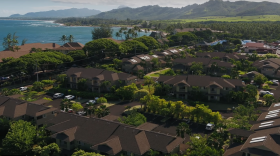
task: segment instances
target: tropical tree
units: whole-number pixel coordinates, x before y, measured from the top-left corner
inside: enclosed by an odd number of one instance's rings
[[[146,117],[142,114],[137,112],[136,109],[133,109],[130,114],[126,117],[125,116],[121,118],[118,119],[119,122],[130,125],[137,126],[138,126],[146,122]]]
[[[74,40],[74,36],[72,35],[68,35],[70,36],[66,39],[70,42],[73,42]]]
[[[127,54],[130,53],[128,54],[140,53],[148,51],[149,48],[143,43],[135,40],[129,40],[122,42],[120,45],[120,51],[125,54]]]
[[[3,43],[2,44],[4,48],[4,49],[13,50],[14,46],[16,46],[18,43],[18,39],[17,41],[18,35],[17,37],[15,32],[12,37],[11,33],[7,33],[9,34],[3,39]]]
[[[5,137],[2,141],[2,146],[5,151],[5,154],[12,155],[18,155],[27,154],[31,149],[34,144],[34,140],[36,136],[37,132],[36,131],[36,127],[34,126],[29,122],[23,121],[24,120],[19,120],[19,121],[12,123],[10,129]]]
[[[82,91],[86,91],[88,89],[87,80],[88,79],[82,78],[78,80],[78,89]]]
[[[71,51],[66,54],[66,55],[70,56],[76,61],[82,60],[81,61],[81,62],[84,61],[85,58],[87,57],[84,51],[82,50],[79,50],[75,51]]]
[[[112,33],[113,31],[109,25],[104,25],[104,24],[99,27],[93,29],[92,32],[92,39],[94,40],[104,38],[108,38],[112,37]]]
[[[107,99],[104,97],[100,97],[97,101],[97,103],[107,103]]]
[[[143,36],[138,38],[132,39],[143,43],[150,49],[148,50],[156,49],[160,47],[158,41],[157,43],[157,39],[156,41],[153,37],[145,36]]]
[[[21,44],[22,46],[25,45],[25,44],[28,40],[27,39],[23,39]]]
[[[137,87],[133,82],[131,85],[120,87],[120,88],[116,90],[116,94],[121,97],[124,99],[122,100],[132,100],[134,97],[135,92],[139,90],[138,89]]]
[[[84,51],[88,52],[88,56],[95,56],[93,57],[97,60],[99,60],[105,57],[105,53],[103,52],[111,52],[107,54],[109,55],[107,56],[115,56],[115,51],[119,51],[119,45],[115,42],[109,39],[108,39],[102,38],[104,39],[96,39],[85,44]]]
[[[154,81],[151,77],[147,76],[146,76],[144,77],[145,81],[144,79],[144,84],[148,86],[149,92],[150,94],[151,92],[151,88],[155,83]]]
[[[15,46],[14,49],[15,50],[18,52],[21,48],[19,46]]]
[[[108,90],[109,86],[111,86],[111,82],[109,81],[104,81],[101,83],[101,87],[103,87],[107,92],[109,89]]]
[[[103,117],[109,114],[110,112],[109,113],[109,108],[105,105],[100,105],[102,106],[98,106],[100,107],[96,109],[95,112],[95,113],[97,116],[99,118]]]
[[[263,84],[267,81],[269,80],[262,74],[259,74],[254,77],[254,82],[259,85]]]
[[[59,147],[56,143],[52,143],[48,145],[43,147],[39,146],[37,146],[33,147],[32,151],[37,155],[42,156],[51,156],[49,155],[55,156],[59,156],[60,151],[61,151]]]
[[[73,103],[72,106],[73,111],[76,112],[81,109],[83,109],[83,106],[79,103]]]
[[[67,113],[69,109],[72,108],[73,101],[72,103],[71,100],[67,99],[63,99],[61,102],[60,107],[61,110],[65,110]]]
[[[66,35],[62,35],[62,38],[61,36],[60,41],[64,42],[65,43],[68,39]]]
[[[42,91],[44,89],[45,85],[44,83],[37,81],[33,83],[32,87],[33,85],[32,89],[33,87],[33,90],[38,91]]]
[[[191,133],[191,131],[188,124],[184,122],[183,122],[179,124],[176,129],[177,136],[179,136],[183,138],[185,138],[185,134],[186,134],[190,135]]]
[[[134,99],[138,101],[145,96],[149,94],[149,92],[147,90],[143,89],[136,91],[134,95]]]
[[[93,113],[94,114],[96,109],[96,105],[95,107],[94,103],[89,102],[91,103],[85,105],[87,106],[84,108],[84,111],[88,114],[86,115],[90,115],[91,118]]]
[[[86,152],[83,150],[79,150],[75,152],[71,155],[74,156],[105,156],[97,153],[91,152]]]
[[[202,73],[203,71],[203,64],[200,62],[193,62],[190,68],[190,71],[195,74],[198,75]]]
[[[264,95],[264,99],[265,99],[267,105],[270,106],[275,100],[274,96],[269,94],[265,94],[267,95]]]

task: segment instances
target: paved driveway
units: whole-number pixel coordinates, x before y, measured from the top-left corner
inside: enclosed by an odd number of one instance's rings
[[[122,114],[125,110],[126,105],[127,106],[129,106],[134,107],[132,106],[142,105],[138,102],[129,102],[127,103],[117,104],[113,106],[109,107],[110,115],[121,116],[122,116]]]

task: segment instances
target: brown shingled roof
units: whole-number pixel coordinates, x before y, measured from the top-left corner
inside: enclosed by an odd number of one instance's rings
[[[92,148],[92,149],[100,151],[106,153],[110,155],[115,155],[122,151],[122,149],[120,141],[118,136],[117,136],[115,137],[114,137],[102,143],[96,145],[90,148]]]
[[[78,42],[70,42],[66,43],[60,47],[53,49],[55,50],[59,50],[57,51],[62,50],[66,50],[70,51],[81,50],[83,49],[84,45]]]
[[[31,53],[31,49],[34,48],[41,48],[43,51],[48,49],[52,49],[52,50],[59,47],[61,45],[59,45],[55,43],[48,43],[44,44],[40,43],[28,43],[30,44],[26,44],[18,47],[21,48],[17,51],[13,51],[15,52],[7,50],[3,51],[0,52],[0,62],[2,62],[2,59],[5,58],[11,57],[16,58],[18,58],[24,55],[26,55],[30,53]]]

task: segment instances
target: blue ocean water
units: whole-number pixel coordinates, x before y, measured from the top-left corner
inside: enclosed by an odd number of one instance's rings
[[[93,27],[83,27],[75,26],[71,27],[62,25],[61,24],[53,23],[53,21],[46,21],[14,20],[0,20],[0,51],[4,50],[4,49],[2,45],[3,41],[3,39],[8,33],[12,34],[16,32],[16,34],[19,38],[18,39],[20,44],[23,39],[29,40],[25,43],[56,43],[60,45],[64,45],[62,41],[60,41],[60,37],[63,35],[73,35],[75,39],[74,40],[75,42],[79,42],[83,44],[84,44],[92,40],[92,37],[91,32],[93,29]],[[119,28],[117,27],[113,27],[113,34],[119,30]],[[150,33],[140,32],[140,36],[146,35],[150,35]],[[117,37],[113,35],[114,40],[115,39],[121,39],[120,37],[118,38]]]

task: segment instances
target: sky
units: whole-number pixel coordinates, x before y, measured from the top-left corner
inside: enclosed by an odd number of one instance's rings
[[[7,17],[13,14],[24,14],[30,12],[35,12],[53,10],[57,10],[73,8],[83,8],[94,9],[102,11],[107,11],[118,8],[121,5],[123,5],[134,8],[137,7],[151,5],[159,5],[164,7],[168,6],[169,7],[182,7],[196,3],[201,4],[209,0],[178,0],[174,1],[170,0],[0,0],[0,17]],[[279,0],[265,0],[272,2],[279,2]],[[264,0],[246,0],[251,1],[260,2]],[[231,1],[237,1],[235,0],[228,0]]]

